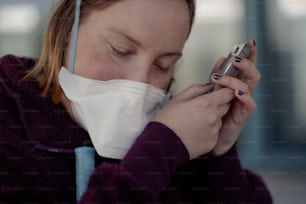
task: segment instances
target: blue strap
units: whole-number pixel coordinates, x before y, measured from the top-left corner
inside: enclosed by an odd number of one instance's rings
[[[95,168],[95,151],[93,147],[89,147],[83,146],[84,147],[79,147],[74,149],[76,162],[76,196],[78,202],[85,191],[86,191],[89,178]]]
[[[76,5],[75,16],[73,28],[72,37],[71,55],[70,56],[70,65],[69,69],[71,73],[74,73],[75,65],[75,61],[77,49],[77,44],[78,34],[79,24],[80,14],[81,0],[76,0]]]

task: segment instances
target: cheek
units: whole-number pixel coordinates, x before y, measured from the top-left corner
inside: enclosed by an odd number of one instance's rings
[[[84,58],[82,59],[87,58],[83,61],[87,63],[82,63],[82,67],[79,67],[77,74],[91,79],[102,80],[109,80],[117,77],[118,73],[115,71],[117,70],[115,65],[111,59],[103,49],[95,46],[93,46],[86,56],[82,57]]]
[[[158,71],[154,70],[152,72],[151,70],[149,84],[150,84],[156,87],[164,90],[168,90],[168,89],[171,84],[173,78],[173,74],[172,72],[166,73],[168,74],[162,73],[161,73],[157,70]]]

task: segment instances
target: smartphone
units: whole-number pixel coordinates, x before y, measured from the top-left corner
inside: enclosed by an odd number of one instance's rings
[[[234,46],[232,51],[229,53],[227,57],[218,69],[217,72],[218,75],[225,76],[223,75],[231,76],[235,77],[237,75],[238,69],[234,67],[234,66],[232,63],[232,57],[234,56],[238,56],[242,58],[248,58],[251,53],[251,47],[246,43],[241,43],[243,44],[238,44]],[[211,91],[215,91],[219,89],[223,88],[223,87],[219,85],[212,82],[213,86],[213,90]]]

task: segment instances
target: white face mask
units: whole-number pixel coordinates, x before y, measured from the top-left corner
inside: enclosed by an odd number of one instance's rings
[[[70,73],[66,68],[62,67],[59,74],[59,82],[65,94],[70,101],[73,115],[83,128],[87,130],[94,146],[98,154],[105,157],[119,159],[123,158],[145,126],[155,115],[160,109],[166,99],[165,91],[144,83],[127,80],[112,80],[106,81],[94,80],[86,78]]]

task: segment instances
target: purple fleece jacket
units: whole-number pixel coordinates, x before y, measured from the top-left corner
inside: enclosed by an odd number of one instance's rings
[[[272,200],[271,196],[262,179],[257,175],[241,167],[235,146],[223,156],[212,158],[206,155],[190,161],[186,148],[174,132],[162,124],[155,122],[150,122],[122,161],[97,157],[98,164],[90,179],[87,190],[79,203],[85,204],[94,203],[110,204],[115,203],[199,203],[203,204],[210,203],[233,203],[271,204]],[[41,90],[35,80],[22,81],[25,72],[35,64],[34,60],[8,55],[0,59],[0,203],[75,203],[75,157],[72,149],[77,147],[90,144],[90,140],[88,134],[72,120],[62,105],[52,103],[49,97],[40,97]]]

